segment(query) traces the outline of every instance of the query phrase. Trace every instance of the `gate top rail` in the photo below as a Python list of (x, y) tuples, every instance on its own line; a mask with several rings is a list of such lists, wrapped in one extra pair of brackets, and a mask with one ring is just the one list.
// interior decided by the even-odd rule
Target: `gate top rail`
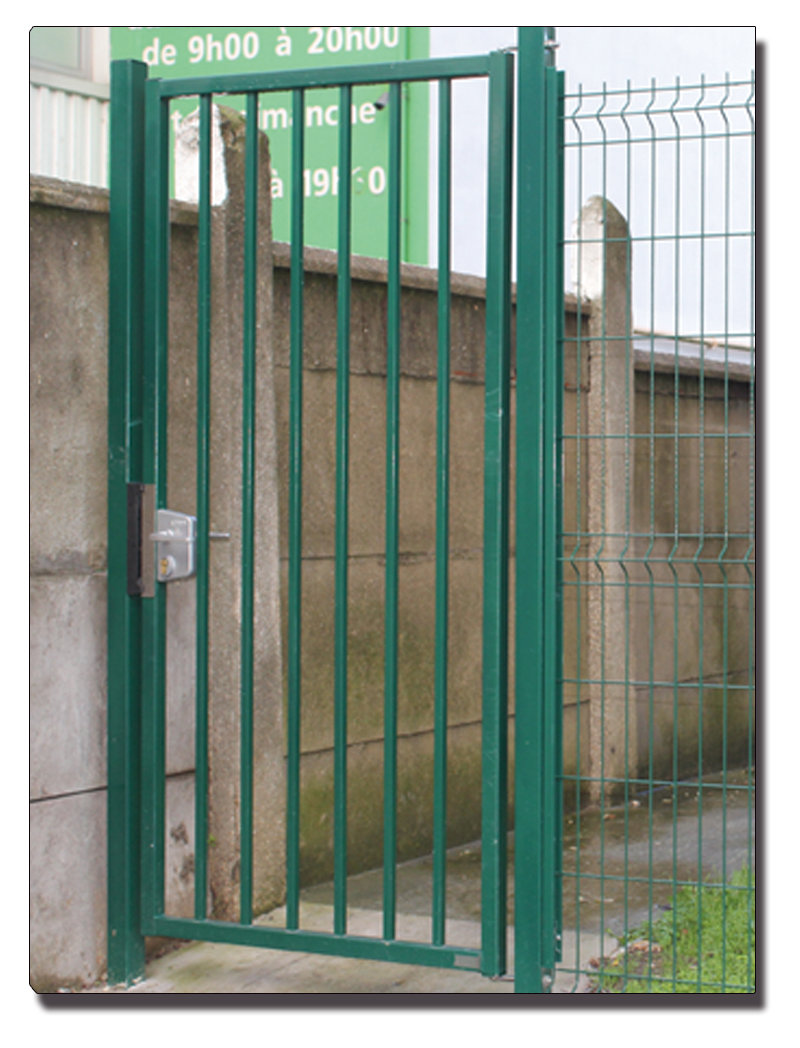
[(490, 71), (490, 55), (400, 61), (363, 66), (346, 66), (253, 73), (209, 75), (161, 80), (155, 79), (147, 82), (156, 85), (161, 99), (204, 94), (243, 94), (255, 91), (261, 92), (307, 88), (318, 88), (432, 80), (448, 78), (474, 78), (488, 76)]

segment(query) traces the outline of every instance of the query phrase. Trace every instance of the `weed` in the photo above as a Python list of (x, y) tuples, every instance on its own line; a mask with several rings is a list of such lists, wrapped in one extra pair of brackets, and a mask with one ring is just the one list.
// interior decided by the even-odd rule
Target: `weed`
[(672, 909), (654, 921), (647, 921), (633, 931), (619, 950), (600, 964), (597, 979), (602, 990), (617, 993), (753, 993), (755, 984), (755, 884), (753, 872), (746, 868), (734, 875), (727, 886), (704, 884), (698, 887), (683, 887), (677, 892)]

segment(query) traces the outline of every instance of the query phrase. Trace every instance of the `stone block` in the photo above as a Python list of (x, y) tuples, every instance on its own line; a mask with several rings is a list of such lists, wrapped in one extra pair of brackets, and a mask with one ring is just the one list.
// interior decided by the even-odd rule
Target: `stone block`
[(30, 238), (31, 289), (30, 376), (31, 417), (35, 435), (30, 449), (30, 568), (35, 572), (100, 570), (105, 567), (106, 546), (107, 378), (107, 215), (32, 206)]
[(75, 988), (94, 983), (103, 975), (106, 955), (106, 794), (104, 789), (33, 803), (30, 810), (30, 929), (31, 986), (39, 993), (53, 993), (63, 986)]
[(30, 795), (34, 799), (97, 788), (106, 783), (106, 579), (99, 575), (66, 576), (35, 576), (31, 579), (30, 636)]

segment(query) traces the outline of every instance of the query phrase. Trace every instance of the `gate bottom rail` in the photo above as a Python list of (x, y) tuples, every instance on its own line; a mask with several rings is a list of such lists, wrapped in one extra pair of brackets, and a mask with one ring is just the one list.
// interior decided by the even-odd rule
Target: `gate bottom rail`
[(144, 922), (142, 930), (143, 935), (271, 949), (320, 954), (358, 959), (442, 968), (481, 970), (481, 951), (464, 947), (435, 945), (397, 940), (390, 941), (368, 937), (276, 928), (219, 921), (169, 917), (161, 915)]

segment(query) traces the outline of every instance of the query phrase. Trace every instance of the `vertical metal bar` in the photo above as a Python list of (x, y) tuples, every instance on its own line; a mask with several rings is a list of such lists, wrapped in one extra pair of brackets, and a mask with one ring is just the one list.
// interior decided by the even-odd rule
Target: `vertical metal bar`
[(564, 469), (565, 343), (564, 245), (565, 189), (565, 113), (566, 73), (558, 72), (555, 144), (559, 158), (555, 224), (556, 230), (554, 246), (558, 279), (556, 298), (558, 325), (556, 344), (556, 461), (556, 523), (557, 545), (556, 606), (558, 651), (556, 661), (558, 680), (553, 700), (556, 706), (557, 726), (556, 760), (557, 792), (556, 896), (555, 913), (557, 924), (557, 961), (563, 960), (563, 928), (564, 774), (564, 557), (565, 552), (564, 531)]
[(210, 407), (211, 256), (211, 129), (212, 99), (209, 94), (200, 98), (198, 245), (197, 350), (197, 524), (195, 740), (195, 919), (204, 919), (207, 914), (208, 870), (208, 685), (209, 576), (208, 553), (209, 537)]
[(513, 57), (507, 53), (490, 55), (486, 342), (484, 485), (483, 701), (482, 920), (482, 970), (485, 975), (502, 975), (506, 966), (507, 762), (509, 428), (510, 379), (511, 233), (513, 102)]
[(541, 896), (543, 891), (543, 851), (541, 834), (543, 721), (542, 636), (543, 589), (541, 531), (538, 525), (542, 515), (543, 435), (542, 431), (544, 287), (543, 274), (545, 234), (543, 201), (545, 186), (545, 157), (541, 145), (545, 138), (544, 27), (519, 27), (518, 106), (525, 119), (519, 122), (518, 142), (517, 235), (518, 246), (517, 276), (516, 541), (516, 619), (515, 642), (516, 680), (515, 726), (515, 993), (543, 993)]
[(400, 333), (401, 181), (401, 83), (393, 82), (389, 92), (389, 200), (387, 317), (386, 506), (385, 631), (384, 782), (383, 933), (386, 940), (394, 939), (396, 932), (397, 791), (397, 728), (398, 640), (399, 475), (399, 427)]
[(446, 912), (447, 788), (448, 655), (449, 571), (449, 480), (450, 438), (451, 254), (452, 201), (451, 196), (452, 166), (452, 85), (449, 79), (439, 81), (438, 212), (437, 455), (435, 681), (434, 706), (434, 798), (432, 935), (435, 946), (445, 943)]
[(757, 517), (755, 490), (755, 422), (756, 400), (755, 353), (759, 333), (756, 312), (756, 302), (759, 274), (756, 264), (755, 231), (757, 216), (756, 187), (763, 172), (763, 150), (757, 152), (755, 145), (754, 107), (756, 83), (753, 70), (751, 92), (746, 104), (750, 128), (750, 224), (749, 229), (750, 251), (750, 343), (752, 352), (750, 357), (747, 442), (748, 446), (748, 545), (742, 559), (746, 571), (747, 587), (748, 649), (746, 690), (745, 694), (748, 706), (747, 751), (747, 767), (746, 771), (748, 843), (747, 852), (747, 881), (748, 899), (751, 917), (748, 938), (747, 986), (755, 990), (755, 975), (753, 968), (755, 945), (755, 903), (753, 878), (756, 872), (753, 853), (754, 783), (755, 744), (754, 725), (755, 600), (754, 583), (751, 561), (753, 555)]
[(245, 193), (242, 408), (242, 474), (241, 681), (240, 771), (241, 781), (240, 856), (240, 923), (252, 923), (253, 865), (253, 719), (254, 629), (254, 562), (256, 415), (256, 299), (258, 228), (258, 179), (259, 169), (258, 94), (251, 91), (246, 98)]
[[(563, 742), (562, 719), (563, 638), (562, 567), (563, 497), (562, 484), (564, 276), (561, 248), (563, 237), (563, 111), (564, 76), (551, 65), (545, 71), (546, 111), (546, 215), (545, 222), (546, 266), (544, 296), (545, 304), (545, 379), (543, 463), (544, 559), (543, 574), (544, 596), (544, 693), (545, 785), (543, 791), (546, 859), (545, 872), (542, 957), (544, 968), (553, 970), (561, 955), (561, 886), (563, 807)], [(554, 40), (554, 29), (550, 29), (550, 39)]]
[[(680, 80), (676, 77), (675, 96), (669, 110), (675, 138), (674, 197), (674, 212), (675, 216), (673, 268), (674, 275), (673, 288), (674, 367), (673, 372), (674, 513), (673, 524), (673, 548), (670, 559), (680, 558), (682, 540), (680, 514), (680, 468), (682, 449), (680, 434), (680, 361), (679, 338), (681, 324), (679, 311), (681, 270), (680, 241), (681, 219), (681, 126), (675, 114), (680, 94)], [(681, 576), (672, 564), (674, 581), (673, 723), (679, 724), (679, 693), (680, 671), (679, 617), (681, 608)], [(698, 714), (699, 718), (698, 745), (698, 827), (702, 827), (702, 813), (704, 797), (702, 785), (702, 759), (699, 754), (702, 746), (702, 713), (699, 682), (698, 680)], [(680, 756), (678, 733), (674, 732), (672, 783), (678, 781)], [(653, 831), (651, 827), (649, 870), (648, 903), (651, 910), (653, 902)], [(673, 861), (673, 898), (677, 895), (678, 865), (676, 856)], [(699, 888), (702, 881), (702, 845), (698, 854), (697, 883)], [(697, 637), (702, 633), (702, 613), (698, 622)], [(693, 588), (691, 583), (686, 583), (686, 590), (689, 594)], [(677, 966), (673, 970), (673, 980), (677, 979)]]
[[(574, 827), (575, 849), (574, 914), (575, 928), (580, 930), (582, 897), (581, 888), (582, 855), (581, 848), (582, 821), (581, 817), (583, 752), (581, 747), (582, 727), (582, 643), (585, 564), (582, 556), (584, 500), (584, 428), (583, 424), (584, 402), (582, 383), (584, 350), (583, 309), (579, 298), (576, 319), (575, 356), (575, 406), (574, 419), (575, 441), (575, 475), (574, 498), (575, 539), (570, 557), (575, 589), (575, 666), (576, 680), (575, 703), (576, 716), (575, 733), (575, 760)], [(579, 84), (576, 106), (571, 114), (574, 143), (578, 148), (575, 153), (575, 199), (584, 201), (584, 160), (582, 123), (578, 116), (584, 104), (582, 89)], [(579, 237), (573, 248), (577, 258), (576, 272), (582, 272), (583, 258), (583, 245)], [(581, 936), (576, 934), (575, 951), (576, 982), (581, 965)], [(519, 352), (518, 348), (518, 399), (519, 395)], [(519, 288), (518, 284), (518, 325), (519, 321)]]
[[(599, 362), (599, 384), (601, 391), (600, 430), (600, 510), (598, 520), (597, 546), (593, 557), (598, 576), (596, 584), (600, 589), (600, 723), (599, 736), (600, 740), (599, 783), (600, 806), (599, 919), (601, 930), (601, 956), (604, 955), (607, 926), (605, 918), (606, 832), (606, 805), (609, 800), (606, 779), (606, 741), (608, 737), (606, 716), (607, 672), (608, 591), (604, 563), (609, 536), (608, 503), (608, 462), (610, 449), (608, 438), (608, 315), (604, 301), (601, 324)], [(602, 103), (595, 116), (602, 135), (601, 163), (602, 167), (602, 230), (607, 230), (608, 184), (608, 132), (604, 122), (607, 103), (607, 84), (603, 84)], [(592, 385), (594, 393), (594, 377), (592, 373)], [(594, 357), (594, 344), (590, 351)], [(590, 367), (594, 368), (593, 358)]]
[(294, 89), (293, 98), (291, 202), (290, 401), (289, 476), (288, 675), (287, 782), (287, 929), (297, 929), (299, 925), (300, 784), (301, 705), (302, 527), (303, 483), (302, 478), (304, 281), (304, 89)]
[[(625, 630), (622, 680), (625, 691), (624, 710), (623, 747), (625, 755), (622, 800), (624, 807), (623, 825), (625, 874), (623, 878), (624, 928), (626, 939), (629, 928), (628, 904), (630, 891), (628, 872), (629, 867), (630, 821), (629, 810), (631, 775), (637, 776), (637, 769), (631, 769), (629, 760), (631, 733), (630, 691), (631, 667), (631, 573), (627, 562), (632, 544), (632, 501), (631, 430), (635, 409), (635, 387), (631, 383), (634, 374), (630, 355), (632, 351), (631, 306), (631, 275), (632, 269), (630, 239), (626, 243), (625, 271), (628, 275), (625, 290), (625, 402), (622, 433), (617, 436), (624, 438), (624, 534), (617, 537), (617, 564), (623, 577), (624, 599), (623, 621)], [(625, 144), (625, 181), (626, 187), (625, 216), (632, 216), (632, 161), (631, 130), (627, 115), (631, 102), (630, 82), (628, 82), (626, 98), (620, 112), (621, 121), (625, 130), (625, 139), (617, 138), (616, 145)], [(624, 968), (627, 977), (630, 960), (626, 952)]]
[[(157, 80), (146, 84), (145, 253), (145, 333), (143, 436), (143, 482), (154, 484), (156, 507), (167, 505), (167, 455), (169, 208), (169, 102), (161, 97)], [(143, 709), (142, 762), (142, 864), (143, 914), (145, 919), (164, 912), (165, 801), (165, 691), (166, 659), (165, 642), (166, 588), (158, 585), (154, 599), (145, 601), (143, 609), (142, 699)]]
[[(655, 755), (655, 667), (656, 597), (653, 572), (650, 561), (656, 546), (657, 525), (656, 502), (656, 469), (658, 460), (655, 439), (657, 431), (654, 333), (657, 327), (655, 322), (657, 257), (656, 244), (658, 193), (658, 156), (656, 128), (651, 113), (656, 101), (656, 91), (655, 80), (651, 80), (650, 98), (644, 110), (650, 132), (649, 164), (650, 168), (649, 208), (650, 248), (649, 322), (650, 338), (650, 360), (648, 396), (649, 432), (649, 450), (650, 532), (648, 549), (645, 556), (649, 581), (648, 604), (648, 742), (647, 753), (648, 813), (649, 823), (652, 828), (654, 763)], [(677, 863), (677, 850), (673, 844), (673, 862)], [(648, 935), (652, 937), (650, 916), (648, 926)], [(677, 921), (677, 917), (673, 911), (673, 922)], [(673, 956), (673, 967), (677, 962)]]
[[(350, 353), (351, 283), (351, 218), (352, 128), (350, 119), (341, 119), (339, 138), (339, 169), (340, 177), (338, 223), (336, 464), (335, 604), (334, 735), (334, 932), (338, 935), (346, 934), (347, 923), (347, 718), (348, 542)], [(340, 114), (351, 113), (352, 86), (345, 85), (340, 88)]]
[[(728, 814), (728, 736), (729, 729), (728, 684), (729, 650), (729, 600), (728, 575), (726, 564), (729, 542), (730, 520), (729, 490), (730, 476), (730, 390), (728, 364), (730, 321), (729, 303), (730, 285), (731, 188), (731, 149), (730, 124), (725, 109), (730, 90), (729, 79), (726, 73), (726, 92), (720, 103), (720, 112), (725, 128), (724, 248), (725, 255), (724, 272), (724, 293), (725, 297), (723, 330), (725, 351), (725, 369), (723, 383), (723, 407), (724, 413), (723, 432), (724, 518), (724, 539), (718, 558), (723, 578), (722, 667), (722, 849), (721, 880), (726, 887), (729, 879), (727, 834)], [(722, 887), (722, 916), (723, 936), (722, 947), (721, 990), (725, 993), (727, 968), (727, 916), (728, 890)]]
[(111, 63), (111, 125), (110, 158), (108, 442), (108, 594), (107, 611), (108, 651), (107, 778), (108, 982), (129, 984), (144, 973), (144, 941), (140, 925), (140, 682), (141, 598), (128, 596), (126, 560), (127, 530), (127, 484), (141, 478), (142, 348), (143, 287), (141, 279), (144, 218), (144, 89), (148, 66), (138, 62)]
[[(705, 169), (705, 141), (702, 128), (701, 132), (700, 209), (700, 249), (699, 306), (700, 314), (699, 333), (698, 418), (696, 430), (699, 454), (699, 517), (697, 531), (697, 546), (693, 560), (699, 595), (699, 625), (700, 649), (698, 667), (699, 701), (702, 714), (705, 701), (705, 671), (706, 595), (703, 562), (707, 542), (706, 531), (707, 524), (705, 487), (707, 474), (706, 463), (705, 327), (703, 315), (705, 300), (705, 209), (704, 205)], [(698, 937), (697, 984), (699, 992), (703, 982), (704, 962), (702, 912), (704, 901), (702, 851), (699, 851), (698, 889)], [(722, 884), (726, 884), (725, 825), (725, 809), (723, 803), (722, 846)], [(726, 891), (722, 889), (723, 959), (725, 947), (725, 926), (724, 922)], [(702, 768), (704, 764), (703, 748), (705, 741), (701, 729), (698, 750)], [(727, 204), (727, 183), (723, 190), (724, 208)], [(699, 777), (701, 796), (703, 792), (702, 773)], [(728, 240), (726, 236), (724, 246), (727, 261)], [(723, 665), (727, 665), (727, 653), (723, 651)], [(675, 803), (674, 817), (677, 822), (677, 803)], [(706, 92), (702, 86), (701, 102)], [(723, 756), (723, 791), (725, 785)], [(723, 747), (727, 744), (723, 733)]]
[(543, 769), (542, 804), (543, 853), (542, 920), (542, 967), (552, 973), (555, 967), (558, 935), (556, 905), (557, 879), (561, 835), (558, 817), (560, 810), (557, 794), (559, 757), (558, 753), (560, 713), (559, 663), (561, 626), (558, 586), (559, 482), (560, 473), (558, 427), (561, 388), (558, 383), (560, 369), (557, 364), (558, 355), (559, 313), (563, 318), (563, 294), (561, 290), (561, 268), (552, 262), (559, 257), (558, 240), (561, 234), (560, 181), (559, 153), (557, 149), (559, 108), (559, 75), (553, 67), (545, 69), (545, 129), (547, 146), (545, 154), (545, 191), (543, 203), (545, 210), (544, 334), (544, 385), (542, 439), (542, 525), (543, 563), (542, 574), (543, 596)]

